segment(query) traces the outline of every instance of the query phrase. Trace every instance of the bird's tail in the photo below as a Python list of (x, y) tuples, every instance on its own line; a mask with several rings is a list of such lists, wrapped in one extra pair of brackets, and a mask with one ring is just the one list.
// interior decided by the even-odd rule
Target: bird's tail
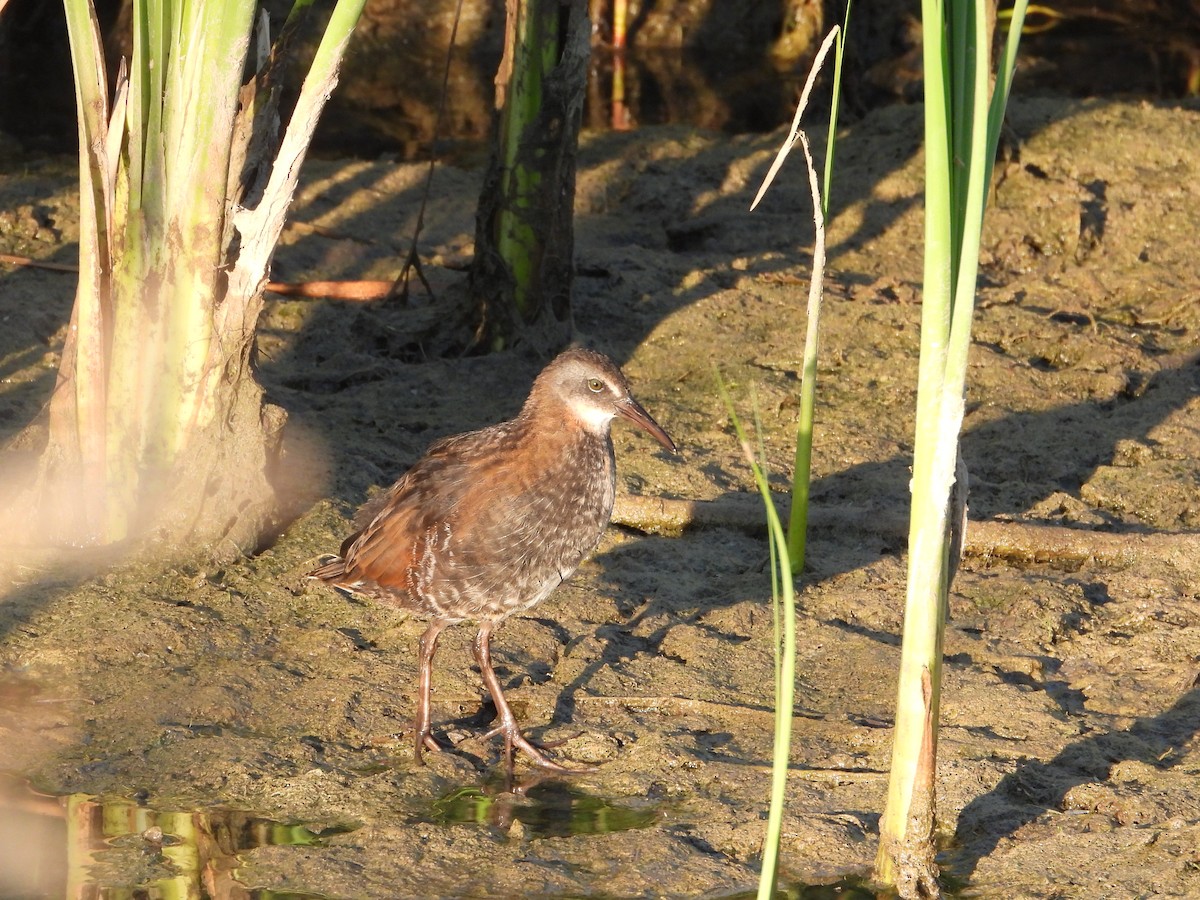
[(320, 566), (307, 574), (307, 577), (332, 583), (340, 580), (346, 576), (346, 562), (341, 556), (326, 555), (319, 558), (322, 562)]

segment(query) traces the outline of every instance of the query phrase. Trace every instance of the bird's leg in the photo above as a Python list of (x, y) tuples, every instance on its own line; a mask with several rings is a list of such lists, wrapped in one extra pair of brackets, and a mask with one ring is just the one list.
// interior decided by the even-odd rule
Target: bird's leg
[(522, 735), (512, 712), (504, 696), (498, 679), (491, 664), (490, 651), (490, 640), (494, 625), (490, 623), (485, 623), (480, 626), (473, 645), (474, 656), (479, 666), (483, 680), (488, 689), (496, 708), (499, 723), (486, 737), (502, 734), (505, 741), (506, 766), (510, 779), (512, 775), (514, 750), (522, 750), (534, 764), (548, 771), (563, 774), (576, 774), (595, 771), (589, 768), (573, 769), (561, 765), (549, 759), (541, 750)]
[(451, 622), (441, 619), (434, 619), (419, 640), (419, 692), (414, 729), (415, 735), (415, 758), (418, 764), (423, 763), (422, 754), (424, 749), (440, 752), (441, 748), (432, 737), (430, 703), (432, 671), (432, 663), (440, 633)]

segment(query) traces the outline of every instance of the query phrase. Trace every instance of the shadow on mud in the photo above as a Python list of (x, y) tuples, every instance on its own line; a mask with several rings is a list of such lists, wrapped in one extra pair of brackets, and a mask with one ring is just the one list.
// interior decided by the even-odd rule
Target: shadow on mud
[[(1110, 781), (1113, 767), (1128, 760), (1166, 771), (1180, 762), (1188, 745), (1200, 731), (1200, 676), (1195, 677), (1187, 691), (1170, 708), (1157, 715), (1138, 719), (1130, 727), (1088, 737), (1070, 744), (1051, 759), (1020, 761), (1013, 772), (1003, 777), (993, 790), (972, 800), (960, 813), (956, 837), (960, 849), (948, 854), (947, 866), (960, 877), (969, 877), (982, 859), (990, 855), (1003, 841), (1014, 838), (1022, 828), (1046, 816), (1068, 814), (1077, 804), (1067, 798), (1073, 789), (1093, 783)], [(1118, 821), (1125, 817), (1117, 811)]]

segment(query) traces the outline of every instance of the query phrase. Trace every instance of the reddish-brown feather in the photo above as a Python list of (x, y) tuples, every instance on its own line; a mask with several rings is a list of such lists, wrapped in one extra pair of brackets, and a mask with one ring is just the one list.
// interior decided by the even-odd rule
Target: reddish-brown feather
[(341, 556), (309, 574), (330, 584), (394, 606), (411, 609), (433, 619), (420, 643), (420, 688), (414, 732), (417, 755), (438, 746), (430, 731), (430, 690), (433, 653), (442, 628), (471, 618), (481, 623), (475, 646), (476, 660), (494, 703), (508, 750), (520, 749), (539, 765), (565, 772), (522, 736), (490, 662), (490, 633), (504, 618), (540, 603), (595, 549), (613, 508), (615, 479), (610, 426), (618, 414), (649, 432), (670, 451), (675, 445), (631, 395), (626, 380), (612, 361), (588, 350), (570, 350), (561, 355), (540, 374), (520, 414), (516, 419), (436, 443), (393, 487), (364, 505), (355, 518), (355, 532), (342, 545)]

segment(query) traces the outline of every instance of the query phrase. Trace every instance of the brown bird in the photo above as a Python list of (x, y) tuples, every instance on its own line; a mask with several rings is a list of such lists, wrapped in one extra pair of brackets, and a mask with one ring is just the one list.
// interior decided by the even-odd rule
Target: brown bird
[(597, 546), (611, 516), (616, 488), (611, 423), (620, 415), (650, 433), (667, 449), (676, 453), (676, 444), (633, 397), (626, 379), (611, 359), (590, 350), (571, 349), (558, 356), (539, 374), (519, 415), (514, 419), (436, 442), (391, 488), (362, 506), (353, 522), (357, 530), (341, 545), (340, 556), (308, 574), (331, 585), (432, 619), (419, 644), (419, 693), (415, 722), (415, 753), (420, 763), (423, 749), (441, 750), (431, 733), (430, 710), (431, 666), (438, 638), (445, 627), (470, 619), (479, 624), (473, 652), (497, 712), (498, 725), (486, 736), (504, 736), (507, 765), (511, 770), (514, 748), (525, 752), (536, 766), (568, 773), (522, 735), (491, 664), (491, 634), (507, 617), (534, 607), (565, 581)]

